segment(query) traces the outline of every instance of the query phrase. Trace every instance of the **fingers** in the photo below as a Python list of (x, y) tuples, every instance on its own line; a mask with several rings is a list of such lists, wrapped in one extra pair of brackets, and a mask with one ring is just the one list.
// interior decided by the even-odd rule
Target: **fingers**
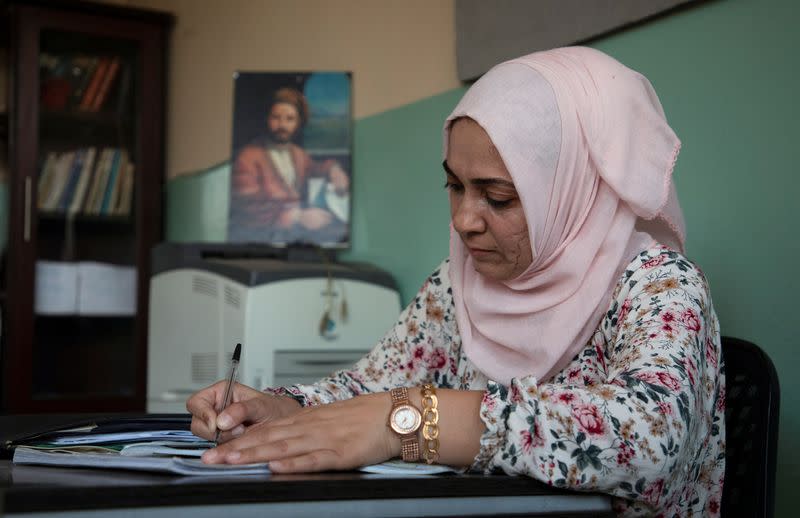
[(193, 416), (191, 426), (191, 432), (200, 437), (207, 439), (212, 439), (216, 431), (216, 424), (217, 414), (216, 409), (219, 391), (219, 386), (221, 381), (194, 394), (187, 400), (186, 407), (187, 411)]
[(294, 457), (277, 460), (269, 462), (269, 469), (276, 473), (286, 473), (311, 472), (342, 469), (339, 466), (340, 457), (332, 450), (317, 450), (312, 452)]
[(256, 423), (261, 421), (270, 417), (269, 406), (271, 396), (259, 392), (256, 396), (233, 403), (220, 413), (217, 419), (217, 426), (222, 430), (229, 430), (240, 424)]
[(315, 441), (295, 428), (289, 427), (263, 427), (252, 427), (250, 432), (207, 451), (202, 455), (202, 460), (207, 463), (232, 463), (236, 464), (258, 462), (266, 462), (277, 459), (304, 453), (315, 447)]
[(223, 442), (230, 438), (240, 436), (245, 428), (255, 424), (278, 418), (287, 411), (285, 404), (280, 399), (268, 394), (254, 391), (246, 394), (249, 398), (231, 404), (224, 411), (220, 412), (216, 419), (216, 425), (222, 432), (239, 430), (231, 436), (223, 434)]
[(266, 444), (260, 444), (250, 447), (219, 454), (216, 457), (212, 455), (213, 449), (203, 455), (203, 461), (212, 463), (223, 462), (230, 464), (243, 464), (269, 462), (270, 470), (283, 473), (298, 472), (309, 472), (341, 469), (341, 457), (334, 449), (318, 449), (316, 445), (306, 436), (279, 440)]
[(231, 404), (228, 408), (221, 412), (216, 418), (215, 429), (221, 431), (218, 443), (224, 443), (243, 435), (249, 423), (257, 422), (257, 413), (252, 410), (255, 399)]
[(220, 434), (217, 439), (216, 430), (213, 437), (210, 440), (216, 439), (217, 444), (222, 444), (234, 439), (243, 435), (246, 429), (245, 425), (239, 425), (228, 431), (218, 430)]
[[(221, 380), (197, 392), (188, 399), (186, 405), (187, 411), (193, 415), (191, 430), (195, 435), (209, 440), (213, 439), (218, 428), (224, 431), (231, 430), (245, 421), (241, 419), (237, 419), (239, 414), (225, 418), (217, 414), (222, 405), (227, 381)], [(234, 387), (233, 401), (245, 401), (264, 395), (263, 393), (245, 385), (237, 383)], [(231, 434), (223, 434), (223, 437), (231, 438)]]

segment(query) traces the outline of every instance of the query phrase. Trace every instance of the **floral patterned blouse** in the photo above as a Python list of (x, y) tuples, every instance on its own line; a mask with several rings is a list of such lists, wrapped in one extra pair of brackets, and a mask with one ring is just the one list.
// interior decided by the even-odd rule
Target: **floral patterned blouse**
[(616, 287), (609, 307), (586, 347), (559, 374), (545, 381), (530, 376), (513, 379), (508, 387), (491, 381), (464, 355), (456, 323), (446, 260), (425, 282), (417, 295), (378, 345), (350, 370), (340, 371), (312, 385), (298, 385), (274, 391), (291, 394), (305, 405), (323, 404), (366, 393), (385, 391), (397, 386), (417, 386), (429, 381), (442, 388), (485, 391), (479, 414), (486, 426), (472, 469), (489, 473), (495, 471), (529, 476), (556, 487), (610, 493), (619, 516), (718, 516), (724, 475), (724, 379), (718, 323), (703, 272), (682, 255), (667, 248), (659, 247), (642, 252), (627, 266)]

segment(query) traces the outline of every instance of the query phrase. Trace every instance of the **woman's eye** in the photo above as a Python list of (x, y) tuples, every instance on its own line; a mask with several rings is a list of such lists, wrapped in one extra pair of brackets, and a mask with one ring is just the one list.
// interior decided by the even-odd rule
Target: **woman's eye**
[(446, 182), (444, 185), (444, 189), (452, 191), (455, 192), (459, 192), (464, 189), (462, 185), (450, 182)]
[(486, 197), (487, 202), (491, 207), (496, 208), (504, 208), (508, 206), (512, 201), (511, 199), (501, 200), (494, 199), (489, 197)]

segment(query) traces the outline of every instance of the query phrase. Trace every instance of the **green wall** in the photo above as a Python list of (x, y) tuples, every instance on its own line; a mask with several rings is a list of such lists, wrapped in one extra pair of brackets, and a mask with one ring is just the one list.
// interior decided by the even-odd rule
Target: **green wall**
[(676, 183), (688, 225), (687, 254), (701, 265), (709, 279), (723, 334), (750, 339), (767, 351), (778, 369), (781, 386), (781, 421), (778, 459), (777, 516), (797, 516), (792, 490), (800, 484), (800, 458), (795, 437), (800, 433), (800, 383), (797, 376), (797, 334), (791, 324), (797, 320), (795, 302), (800, 286), (796, 271), (800, 249), (796, 225), (800, 218), (800, 194), (795, 147), (800, 139), (797, 95), (800, 90), (800, 72), (796, 53), (800, 6), (795, 0), (728, 0), (711, 2), (597, 42), (596, 47), (608, 52), (651, 78), (673, 127), (684, 143), (676, 169)]

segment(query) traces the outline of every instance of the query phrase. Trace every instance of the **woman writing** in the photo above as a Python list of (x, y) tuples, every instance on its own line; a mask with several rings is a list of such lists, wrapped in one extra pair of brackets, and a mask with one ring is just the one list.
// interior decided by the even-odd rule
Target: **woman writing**
[(349, 469), (398, 457), (529, 476), (559, 487), (611, 493), (619, 515), (718, 515), (724, 469), (724, 388), (717, 321), (703, 273), (681, 254), (684, 238), (682, 216), (670, 175), (681, 144), (667, 123), (655, 92), (644, 77), (596, 50), (574, 47), (533, 54), (496, 66), (470, 88), (444, 125), (444, 167), (451, 211), (450, 252), (380, 343), (353, 367), (314, 384), (260, 391), (237, 385), (233, 404), (217, 415), (225, 383), (218, 383), (194, 395), (187, 403), (195, 434), (212, 438), (217, 427), (225, 431), (221, 445), (205, 453), (204, 462), (268, 462), (274, 472)]

